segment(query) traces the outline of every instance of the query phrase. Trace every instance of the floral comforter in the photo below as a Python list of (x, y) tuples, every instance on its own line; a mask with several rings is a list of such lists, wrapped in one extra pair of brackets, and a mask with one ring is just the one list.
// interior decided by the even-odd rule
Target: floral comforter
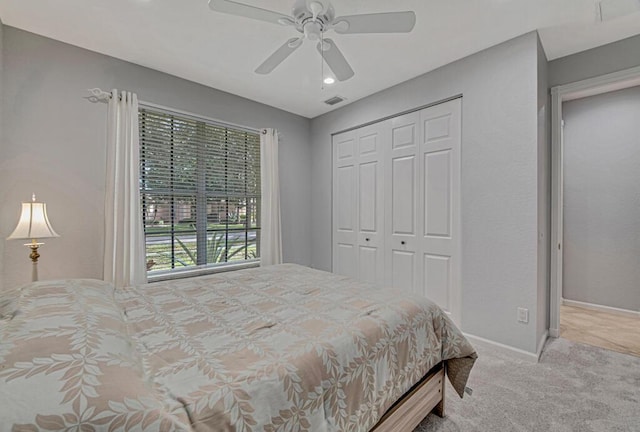
[(472, 347), (439, 308), (424, 298), (377, 289), (344, 277), (290, 264), (136, 286), (114, 293), (110, 286), (98, 281), (80, 280), (31, 284), (21, 291), (14, 315), (0, 314), (0, 418), (16, 430), (62, 430), (80, 423), (82, 430), (309, 431), (366, 431), (373, 427), (388, 408), (440, 361), (446, 361), (450, 380), (460, 396), (476, 356)]

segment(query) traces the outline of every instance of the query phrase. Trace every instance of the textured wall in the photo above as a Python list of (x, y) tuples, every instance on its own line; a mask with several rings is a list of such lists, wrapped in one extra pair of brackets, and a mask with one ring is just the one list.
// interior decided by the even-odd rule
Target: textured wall
[[(4, 26), (0, 19), (0, 101), (4, 100), (3, 90), (4, 84), (3, 57)], [(5, 242), (3, 238), (0, 238), (0, 292), (2, 292), (4, 288), (4, 260), (2, 257), (4, 256)], [(3, 110), (2, 104), (0, 102), (0, 155), (5, 155), (5, 145), (2, 110)], [(6, 197), (1, 186), (0, 187), (0, 209), (4, 208), (7, 204)], [(0, 171), (0, 178), (2, 175)]]
[[(312, 266), (323, 269), (331, 269), (331, 134), (352, 127), (459, 94), (463, 94), (462, 171), (462, 328), (466, 332), (531, 352), (536, 352), (536, 339), (538, 259), (538, 90), (537, 71), (538, 57), (536, 33), (529, 33), (388, 89), (312, 120), (311, 127), (312, 153)], [(529, 308), (531, 321), (528, 325), (516, 322), (516, 311), (519, 306)]]
[(51, 222), (62, 237), (48, 240), (41, 250), (40, 271), (42, 278), (83, 277), (102, 278), (103, 216), (107, 106), (103, 104), (92, 104), (84, 99), (87, 88), (99, 87), (105, 90), (116, 88), (137, 92), (141, 100), (159, 104), (250, 127), (275, 127), (281, 132), (280, 165), (284, 257), (286, 261), (310, 264), (310, 171), (309, 120), (302, 117), (153, 70), (5, 26), (4, 30), (3, 119), (8, 127), (2, 137), (2, 157), (0, 161), (0, 238), (5, 248), (2, 260), (4, 267), (2, 278), (7, 287), (23, 283), (30, 278), (28, 251), (19, 241), (3, 241), (17, 223), (21, 201), (28, 199), (33, 191), (47, 203)]
[(548, 83), (548, 62), (542, 46), (538, 39), (538, 174), (538, 272), (537, 317), (536, 321), (537, 327), (537, 338), (539, 345), (549, 326), (550, 273), (551, 207), (551, 146), (550, 123), (551, 119), (550, 112), (550, 95)]
[(563, 105), (564, 127), (564, 250), (563, 297), (567, 299), (631, 310), (640, 311), (640, 121), (640, 86), (619, 91), (567, 102)]

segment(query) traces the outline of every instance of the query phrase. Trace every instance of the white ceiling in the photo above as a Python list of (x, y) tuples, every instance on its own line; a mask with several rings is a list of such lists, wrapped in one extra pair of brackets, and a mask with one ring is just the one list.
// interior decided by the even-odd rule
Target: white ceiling
[[(321, 102), (335, 95), (341, 95), (351, 102), (532, 30), (538, 29), (548, 58), (553, 59), (631, 36), (640, 33), (640, 13), (634, 13), (602, 23), (596, 21), (596, 0), (332, 0), (337, 16), (413, 9), (417, 16), (416, 26), (411, 34), (331, 35), (357, 74), (350, 80), (321, 88), (321, 61), (314, 44), (307, 42), (268, 76), (257, 75), (253, 71), (260, 63), (287, 39), (298, 35), (293, 28), (212, 12), (204, 0), (0, 0), (0, 16), (5, 24), (165, 72), (311, 118), (341, 106), (330, 107)], [(294, 0), (241, 0), (248, 4), (288, 14)]]

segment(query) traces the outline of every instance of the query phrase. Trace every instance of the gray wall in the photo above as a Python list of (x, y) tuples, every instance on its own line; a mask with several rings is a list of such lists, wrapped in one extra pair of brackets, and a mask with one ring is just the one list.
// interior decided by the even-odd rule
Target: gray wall
[(564, 124), (564, 256), (563, 297), (567, 299), (631, 310), (640, 311), (640, 121), (640, 86), (615, 92), (567, 102), (563, 106)]
[[(4, 158), (3, 136), (4, 129), (3, 128), (3, 109), (2, 102), (4, 98), (3, 90), (4, 86), (3, 54), (4, 26), (0, 19), (0, 168), (2, 165), (2, 159)], [(0, 237), (0, 292), (4, 291), (3, 290), (4, 260), (3, 258), (4, 254), (4, 239)], [(6, 203), (0, 195), (0, 211), (6, 207)], [(0, 177), (2, 177), (2, 172), (0, 169)], [(2, 186), (0, 182), (0, 189)], [(4, 232), (3, 230), (0, 234)]]
[[(538, 126), (537, 35), (533, 32), (496, 46), (311, 120), (312, 155), (312, 266), (329, 271), (331, 263), (331, 134), (338, 131), (463, 93), (462, 182), (462, 328), (466, 332), (531, 352), (536, 352), (538, 293)], [(527, 324), (517, 323), (516, 307), (529, 308), (531, 321)]]
[(544, 50), (538, 38), (537, 48), (538, 62), (538, 170), (538, 264), (537, 317), (536, 321), (537, 327), (537, 339), (539, 345), (549, 326), (550, 273), (551, 196), (551, 144), (550, 123), (551, 119), (550, 112), (550, 95), (548, 83), (548, 62)]
[(549, 85), (552, 87), (627, 69), (640, 65), (640, 34), (633, 37), (551, 61), (549, 65)]
[(84, 99), (87, 88), (99, 87), (105, 90), (116, 88), (137, 92), (141, 100), (155, 103), (250, 127), (275, 127), (281, 132), (280, 165), (284, 260), (291, 262), (310, 264), (310, 222), (311, 218), (309, 120), (302, 117), (153, 70), (5, 26), (4, 31), (4, 72), (2, 76), (4, 121), (7, 126), (0, 140), (0, 242), (5, 248), (0, 260), (4, 266), (1, 280), (7, 288), (26, 282), (31, 277), (28, 250), (21, 242), (4, 240), (17, 223), (21, 201), (28, 200), (33, 191), (47, 203), (50, 219), (61, 238), (47, 240), (41, 250), (40, 273), (43, 278), (81, 277), (102, 278), (103, 216), (107, 106), (103, 104), (92, 104)]

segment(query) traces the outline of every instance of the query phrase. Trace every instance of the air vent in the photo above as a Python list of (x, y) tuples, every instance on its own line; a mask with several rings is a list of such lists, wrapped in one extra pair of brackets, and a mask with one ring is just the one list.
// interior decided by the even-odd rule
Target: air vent
[(332, 106), (342, 102), (346, 99), (340, 96), (335, 96), (331, 98), (324, 101), (324, 103), (325, 103)]

